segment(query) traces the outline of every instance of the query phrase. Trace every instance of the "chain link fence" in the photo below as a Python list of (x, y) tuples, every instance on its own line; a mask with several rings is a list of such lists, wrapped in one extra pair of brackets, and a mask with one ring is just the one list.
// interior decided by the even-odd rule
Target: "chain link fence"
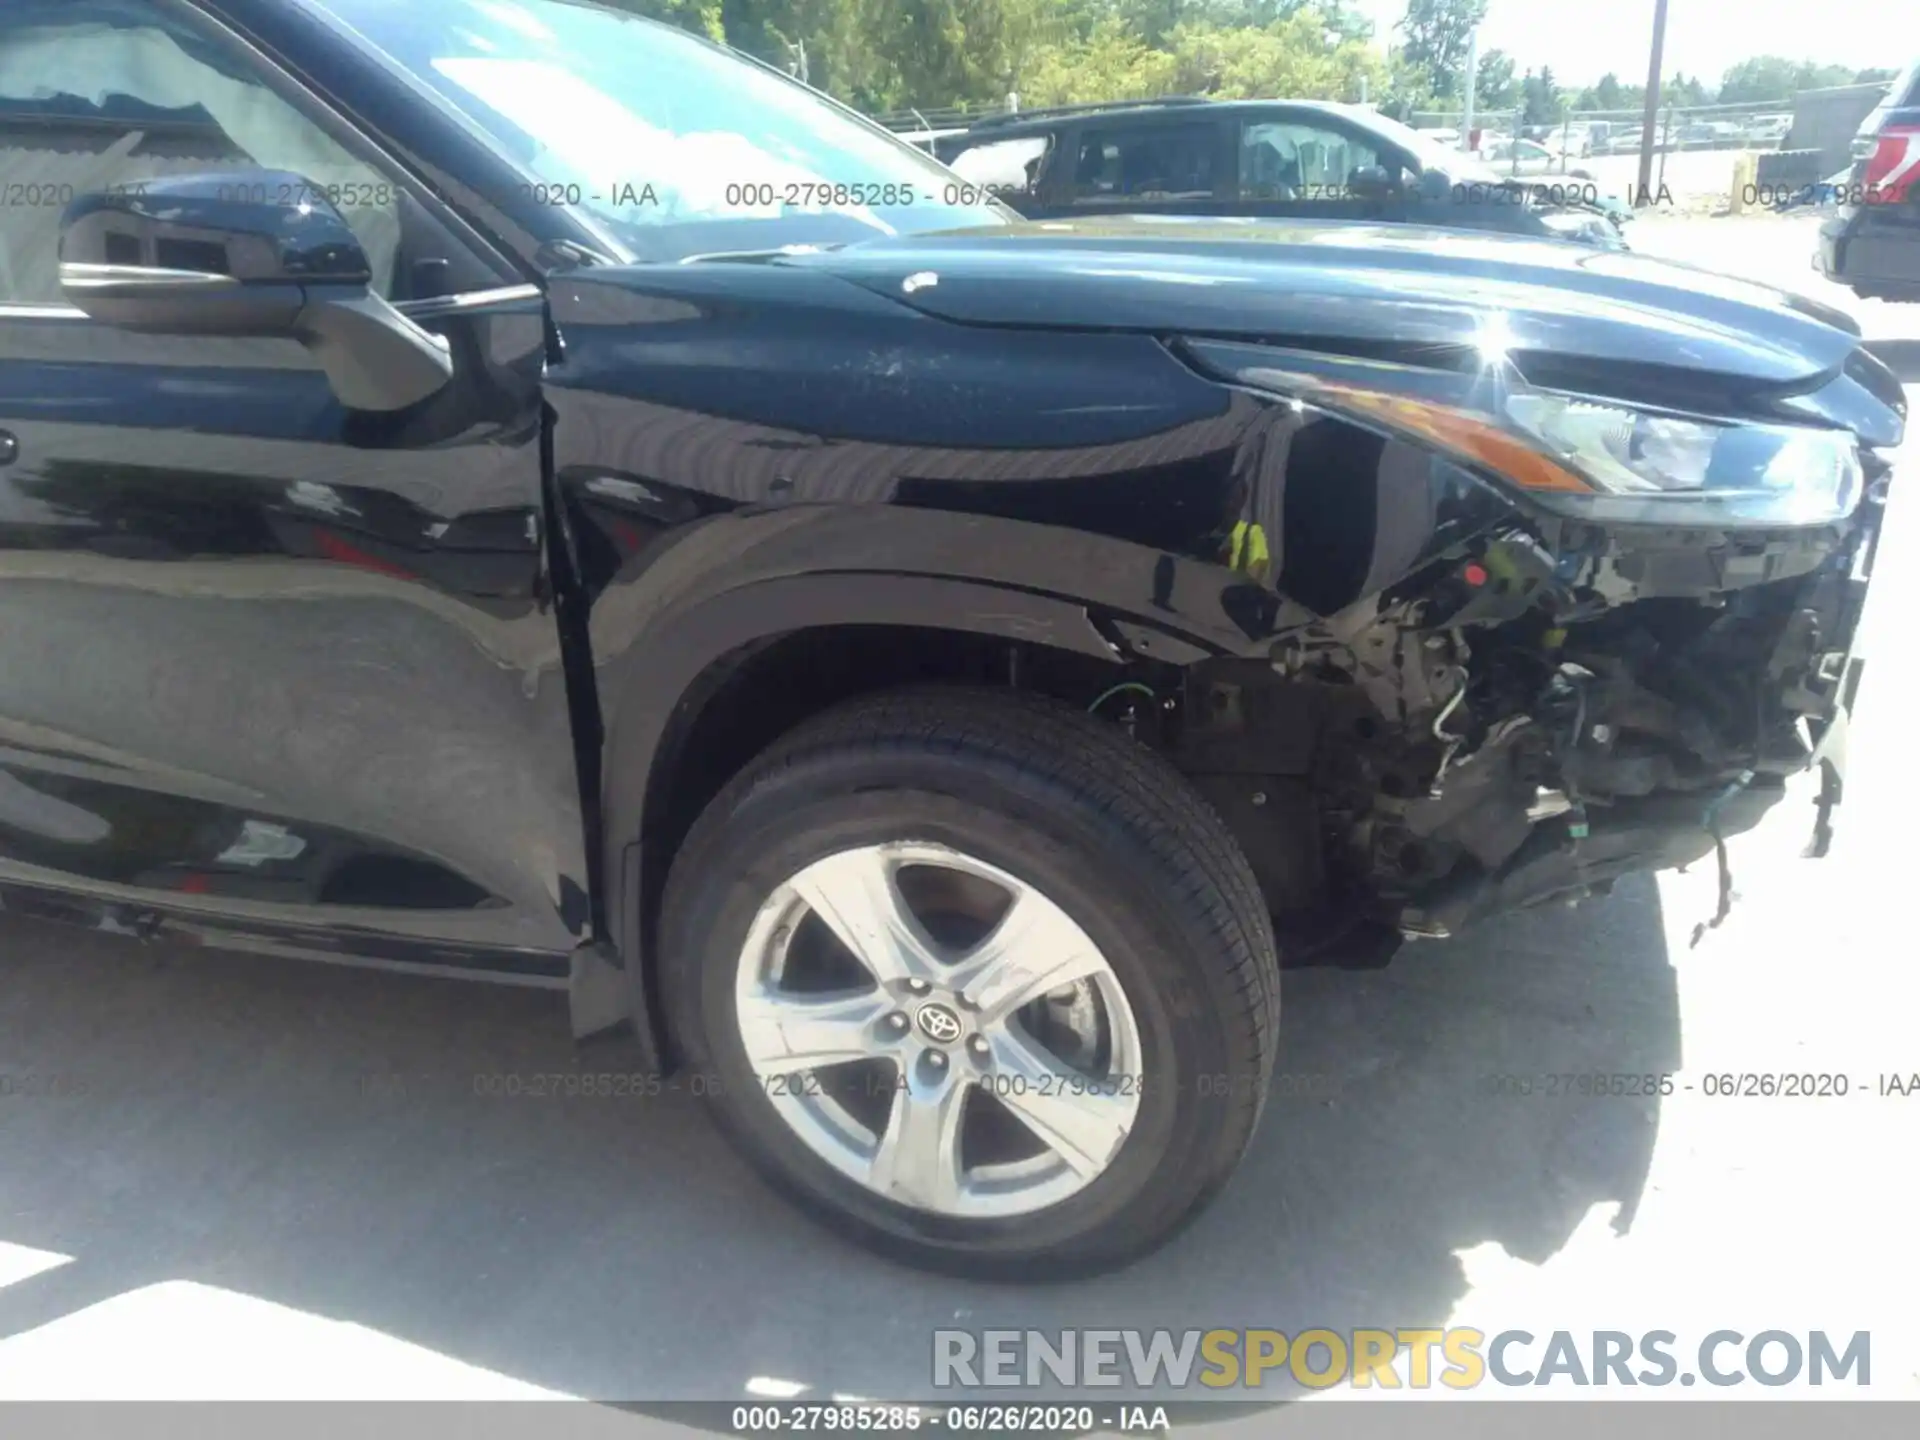
[[(1654, 141), (1656, 152), (1715, 150), (1773, 150), (1787, 148), (1795, 116), (1792, 101), (1774, 103), (1686, 106), (1668, 103), (1656, 115)], [(1552, 123), (1529, 122), (1521, 110), (1477, 111), (1473, 123), (1484, 145), (1488, 140), (1522, 138), (1573, 156), (1639, 153), (1645, 120), (1642, 108), (1610, 110), (1568, 110)], [(1460, 110), (1415, 112), (1408, 121), (1417, 129), (1440, 132), (1448, 138), (1458, 138), (1464, 117)]]
[(902, 133), (936, 133), (964, 129), (984, 118), (1016, 113), (1020, 108), (1017, 96), (1010, 96), (1004, 102), (966, 107), (937, 107), (925, 110), (909, 109), (876, 113), (869, 117), (888, 129)]

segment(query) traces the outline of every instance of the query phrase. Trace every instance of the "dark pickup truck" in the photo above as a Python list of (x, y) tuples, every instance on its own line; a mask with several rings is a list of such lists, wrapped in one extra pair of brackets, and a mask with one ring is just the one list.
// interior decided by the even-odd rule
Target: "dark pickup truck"
[(971, 198), (952, 172), (800, 85), (672, 28), (559, 0), (11, 0), (0, 14), (0, 163), (22, 200), (0, 216), (0, 901), (126, 933), (566, 990), (580, 1035), (632, 1025), (656, 1074), (680, 1074), (774, 1184), (842, 1229), (917, 1263), (1016, 1278), (1112, 1267), (1166, 1239), (1226, 1183), (1252, 1136), (1275, 1060), (1281, 958), (1378, 964), (1401, 942), (1708, 855), (1817, 766), (1824, 835), (1858, 666), (1852, 644), (1904, 412), (1900, 388), (1839, 314), (1784, 294), (1599, 248), (1408, 226), (1134, 219), (1037, 224)]
[(1633, 213), (1623, 201), (1603, 194), (1591, 173), (1576, 163), (1522, 174), (1516, 156), (1485, 162), (1363, 105), (1292, 99), (1214, 101), (1191, 95), (1148, 101), (1060, 107), (986, 117), (959, 135), (939, 138), (934, 151), (965, 180), (1031, 219), (1082, 219), (1135, 214), (1357, 221), (1465, 228), (1625, 249), (1621, 228)]

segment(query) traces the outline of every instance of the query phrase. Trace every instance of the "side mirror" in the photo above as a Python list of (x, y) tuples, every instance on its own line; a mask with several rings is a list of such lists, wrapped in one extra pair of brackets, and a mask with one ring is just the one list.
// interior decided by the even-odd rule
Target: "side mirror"
[(1363, 166), (1351, 171), (1348, 178), (1348, 189), (1352, 194), (1365, 199), (1384, 199), (1398, 193), (1400, 188), (1394, 176), (1381, 166)]
[(1417, 184), (1417, 192), (1421, 199), (1427, 201), (1442, 201), (1450, 198), (1452, 189), (1451, 183), (1447, 175), (1437, 170), (1425, 170), (1420, 173)]
[(318, 188), (291, 172), (250, 170), (167, 177), (75, 197), (63, 215), (59, 253), (62, 291), (69, 302), (97, 321), (121, 329), (157, 334), (292, 338), (315, 354), (341, 403), (355, 410), (390, 411), (409, 407), (441, 390), (454, 373), (450, 347), (371, 292), (368, 256), (339, 213)]

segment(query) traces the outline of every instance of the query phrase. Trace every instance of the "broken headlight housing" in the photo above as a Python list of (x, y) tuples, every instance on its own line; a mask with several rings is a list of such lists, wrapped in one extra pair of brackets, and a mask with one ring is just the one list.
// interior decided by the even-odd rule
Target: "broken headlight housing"
[(1736, 527), (1798, 527), (1838, 522), (1851, 515), (1863, 489), (1863, 472), (1856, 437), (1844, 430), (1712, 418), (1657, 411), (1607, 399), (1507, 385), (1471, 404), (1450, 403), (1310, 377), (1302, 398), (1426, 441), (1500, 479), (1555, 513), (1610, 523)]
[(1481, 362), (1471, 374), (1318, 352), (1210, 343), (1204, 348), (1206, 363), (1239, 381), (1427, 445), (1559, 515), (1608, 523), (1733, 528), (1811, 527), (1849, 519), (1861, 500), (1865, 480), (1859, 439), (1851, 430), (1686, 413), (1605, 397), (1535, 387), (1508, 360), (1503, 326), (1492, 325), (1479, 343)]
[(1609, 401), (1543, 391), (1524, 391), (1507, 395), (1503, 408), (1510, 423), (1590, 488), (1586, 494), (1555, 488), (1560, 508), (1625, 523), (1777, 525), (1815, 525), (1846, 519), (1860, 497), (1864, 477), (1855, 437), (1847, 431), (1762, 423), (1731, 423), (1644, 410)]

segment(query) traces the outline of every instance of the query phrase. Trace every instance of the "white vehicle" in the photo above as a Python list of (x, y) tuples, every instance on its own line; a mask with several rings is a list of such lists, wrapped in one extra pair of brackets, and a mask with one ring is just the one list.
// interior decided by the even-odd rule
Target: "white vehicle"
[(1564, 168), (1561, 154), (1538, 141), (1502, 138), (1488, 141), (1478, 152), (1481, 159), (1500, 174), (1527, 176), (1574, 173)]
[(1050, 138), (1044, 134), (1013, 137), (966, 149), (951, 160), (951, 167), (960, 178), (983, 191), (1005, 198), (1029, 194), (1051, 146)]
[(1574, 122), (1554, 130), (1542, 138), (1542, 143), (1555, 154), (1564, 153), (1570, 158), (1584, 158), (1592, 154), (1596, 146), (1595, 127), (1585, 122)]
[(1723, 148), (1740, 143), (1745, 137), (1741, 126), (1730, 121), (1694, 121), (1687, 124), (1679, 138), (1683, 148)]
[(926, 129), (898, 132), (898, 137), (905, 142), (918, 148), (929, 154), (938, 155), (937, 147), (940, 142), (966, 133), (964, 126), (954, 128)]

